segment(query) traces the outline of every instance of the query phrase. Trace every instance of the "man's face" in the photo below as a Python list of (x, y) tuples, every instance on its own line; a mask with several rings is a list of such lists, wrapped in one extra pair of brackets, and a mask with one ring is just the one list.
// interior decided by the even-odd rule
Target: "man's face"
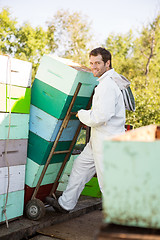
[(98, 77), (98, 78), (102, 76), (104, 72), (105, 73), (106, 72), (109, 65), (108, 60), (107, 63), (104, 63), (102, 59), (102, 56), (100, 55), (95, 56), (91, 55), (90, 58), (90, 67), (92, 72), (94, 76), (94, 77)]

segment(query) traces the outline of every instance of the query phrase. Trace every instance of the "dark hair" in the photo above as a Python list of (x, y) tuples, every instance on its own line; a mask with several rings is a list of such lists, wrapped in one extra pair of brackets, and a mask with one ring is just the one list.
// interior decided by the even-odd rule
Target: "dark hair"
[(103, 62), (106, 63), (109, 59), (110, 61), (110, 68), (112, 68), (111, 59), (111, 53), (107, 50), (105, 48), (99, 47), (94, 49), (90, 52), (89, 57), (92, 55), (93, 56), (101, 55), (102, 57)]

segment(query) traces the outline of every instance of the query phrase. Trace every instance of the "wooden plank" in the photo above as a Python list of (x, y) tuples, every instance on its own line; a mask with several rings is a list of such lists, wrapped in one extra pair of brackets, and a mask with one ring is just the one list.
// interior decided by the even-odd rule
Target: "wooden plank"
[[(72, 99), (72, 96), (66, 94), (56, 89), (37, 79), (35, 79), (32, 87), (31, 96), (31, 104), (51, 115), (58, 119), (64, 119), (65, 116)], [(72, 110), (74, 112), (76, 112), (81, 109), (85, 109), (89, 101), (89, 97), (77, 97), (75, 104)]]
[[(9, 192), (13, 192), (17, 191), (22, 190), (24, 189), (25, 173), (25, 165), (19, 165), (17, 166), (10, 166), (9, 169), (9, 177), (10, 181), (9, 188)], [(5, 194), (7, 192), (8, 180), (8, 169), (7, 167), (3, 167), (1, 168), (0, 169), (0, 195), (3, 194)]]
[[(34, 133), (44, 139), (51, 142), (55, 141), (55, 139), (57, 135), (59, 130), (62, 123), (62, 120), (59, 120), (43, 111), (40, 109), (32, 105), (31, 104), (30, 113), (30, 118), (29, 127), (30, 131)], [(70, 120), (67, 126), (64, 130), (59, 140), (60, 141), (71, 141), (73, 138), (77, 129), (79, 124), (79, 120)]]
[[(29, 132), (28, 151), (28, 152), (27, 156), (34, 161), (40, 165), (44, 165), (45, 164), (51, 149), (54, 143), (55, 142), (49, 142), (35, 134), (30, 131)], [(63, 150), (68, 150), (70, 146), (71, 142), (72, 141), (66, 141), (64, 142), (59, 142), (57, 146), (56, 151)], [(58, 155), (53, 155), (53, 156), (50, 163), (54, 163), (63, 162), (64, 158), (65, 158), (66, 154), (60, 154)]]
[(156, 133), (157, 127), (156, 125), (148, 125), (150, 126), (146, 126), (139, 128), (128, 131), (121, 135), (110, 138), (114, 141), (141, 141), (146, 142), (155, 141), (156, 137)]
[[(11, 116), (10, 132), (9, 139), (26, 139), (28, 138), (29, 124), (29, 114), (24, 114), (12, 113)], [(8, 135), (9, 123), (9, 113), (0, 113), (0, 139), (7, 139)]]
[(105, 222), (133, 226), (152, 228), (160, 228), (160, 209), (159, 205), (160, 199), (160, 191), (159, 172), (160, 164), (159, 157), (160, 141), (146, 142), (134, 141), (104, 141), (104, 170), (107, 174), (104, 175), (104, 190), (103, 197), (105, 217)]
[[(0, 55), (0, 66), (1, 72), (0, 79), (0, 83), (10, 84), (13, 85), (25, 87), (30, 87), (31, 85), (31, 84), (32, 64), (29, 62), (13, 58), (9, 58), (6, 56), (4, 56)], [(9, 73), (9, 69), (11, 70)]]
[(158, 229), (141, 228), (135, 227), (130, 227), (123, 225), (119, 225), (109, 224), (109, 225), (101, 227), (96, 237), (97, 240), (119, 240), (123, 239), (128, 240), (160, 240), (160, 230)]
[[(6, 212), (7, 218), (8, 220), (13, 219), (15, 218), (23, 215), (24, 201), (24, 190), (22, 190), (20, 191), (10, 192), (8, 196), (8, 199), (6, 208)], [(0, 222), (1, 222), (5, 221), (5, 217), (3, 213), (2, 213), (5, 203), (6, 198), (6, 194), (4, 194), (0, 196)]]
[(82, 84), (82, 87), (80, 91), (78, 96), (86, 97), (90, 97), (96, 84), (98, 84), (96, 80), (98, 78), (95, 78), (89, 69), (82, 67), (78, 64), (68, 59), (60, 58), (53, 55), (44, 55), (41, 60), (36, 76), (36, 78), (68, 95), (73, 95), (79, 82), (83, 83)]
[[(39, 179), (44, 166), (45, 165), (40, 165), (31, 160), (32, 159), (27, 158), (26, 175), (25, 180), (25, 184), (32, 188), (32, 187), (36, 187), (37, 183)], [(53, 183), (55, 180), (62, 163), (61, 162), (59, 163), (54, 163), (49, 165), (46, 172), (42, 182), (41, 185), (44, 185)]]
[(113, 234), (109, 233), (103, 233), (99, 234), (98, 238), (95, 239), (100, 240), (160, 240), (160, 236), (155, 236), (154, 234), (150, 236), (150, 235), (134, 234), (125, 234), (121, 233), (119, 234), (111, 233)]
[(7, 157), (6, 155), (8, 162), (9, 166), (24, 165), (26, 164), (27, 152), (28, 139), (12, 139), (8, 141), (8, 145), (6, 140), (0, 140), (0, 167), (6, 167), (7, 165), (5, 157), (5, 150), (7, 144)]

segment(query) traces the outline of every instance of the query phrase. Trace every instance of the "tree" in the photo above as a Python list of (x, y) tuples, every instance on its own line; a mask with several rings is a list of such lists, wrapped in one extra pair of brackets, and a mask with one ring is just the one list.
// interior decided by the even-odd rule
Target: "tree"
[(55, 41), (58, 46), (57, 52), (60, 56), (74, 60), (76, 62), (86, 65), (88, 64), (88, 55), (89, 47), (92, 41), (92, 38), (90, 32), (90, 24), (88, 21), (87, 17), (86, 17), (81, 14), (77, 12), (70, 13), (69, 11), (60, 10), (57, 13), (53, 18), (48, 24), (48, 29), (54, 30), (55, 36)]
[(139, 69), (140, 70), (139, 74), (143, 75), (148, 76), (150, 67), (152, 68), (152, 62), (157, 62), (157, 56), (159, 59), (159, 54), (157, 50), (159, 49), (160, 45), (160, 32), (159, 34), (160, 26), (160, 15), (159, 15), (153, 20), (154, 21), (146, 26), (143, 26), (142, 33), (141, 31), (140, 37), (137, 38), (134, 43), (135, 46), (134, 51), (134, 58), (137, 63), (138, 63)]
[[(15, 36), (16, 36), (15, 51), (14, 56), (15, 54), (15, 57), (20, 59), (25, 60), (32, 62), (33, 68), (33, 79), (41, 58), (44, 54), (46, 54), (50, 53), (51, 49), (55, 49), (53, 48), (57, 46), (56, 45), (52, 46), (48, 43), (50, 43), (50, 39), (48, 37), (48, 32), (44, 31), (41, 27), (32, 28), (30, 24), (26, 23), (19, 28)], [(53, 38), (52, 41), (54, 41)]]
[(40, 60), (43, 55), (55, 50), (57, 46), (55, 43), (54, 38), (54, 32), (49, 29), (45, 32), (42, 27), (38, 27), (34, 28), (28, 23), (23, 24), (22, 26), (18, 27), (17, 22), (17, 21), (12, 19), (8, 9), (3, 9), (1, 13), (0, 14), (0, 37), (1, 35), (0, 44), (0, 50), (2, 54), (8, 54), (15, 58), (23, 60), (32, 62), (33, 70), (32, 74), (32, 78), (33, 80)]
[(11, 14), (10, 14), (8, 9), (6, 8), (7, 9), (3, 9), (1, 13), (0, 11), (0, 50), (2, 54), (12, 54), (13, 48), (14, 50), (14, 45), (16, 30), (16, 26), (17, 22), (16, 20), (11, 18)]
[(131, 84), (131, 88), (133, 92), (135, 98), (136, 104), (136, 112), (127, 112), (126, 117), (127, 123), (131, 124), (135, 127), (139, 127), (151, 124), (160, 124), (160, 66), (160, 57), (159, 53), (160, 45), (160, 16), (158, 15), (152, 22), (146, 26), (144, 26), (138, 37), (135, 40), (130, 33), (123, 35), (111, 35), (107, 38), (106, 43), (106, 48), (110, 49), (113, 54), (113, 65), (115, 69), (121, 74), (125, 76), (130, 80)]
[(131, 30), (126, 34), (121, 34), (115, 35), (117, 34), (110, 34), (106, 41), (106, 48), (111, 51), (113, 60), (113, 66), (117, 71), (122, 73), (123, 75), (123, 72), (128, 75), (131, 67), (132, 63), (128, 65), (130, 58), (133, 52), (133, 34)]

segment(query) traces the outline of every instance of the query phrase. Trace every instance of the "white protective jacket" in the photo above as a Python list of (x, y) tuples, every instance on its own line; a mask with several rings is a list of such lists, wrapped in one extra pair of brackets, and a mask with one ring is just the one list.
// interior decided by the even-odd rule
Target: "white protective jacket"
[(91, 127), (91, 134), (90, 143), (92, 148), (95, 164), (100, 185), (102, 190), (102, 172), (103, 166), (102, 159), (103, 153), (102, 146), (102, 142), (105, 138), (125, 132), (125, 107), (122, 93), (116, 82), (117, 80), (122, 81), (122, 79), (118, 73), (111, 69), (103, 74), (98, 80), (99, 82), (98, 86), (96, 87), (92, 102), (92, 106), (91, 110), (82, 110), (78, 111), (78, 116), (81, 122), (87, 126)]
[(114, 79), (115, 77), (116, 81), (119, 78), (121, 82), (121, 78), (118, 73), (115, 72), (113, 68), (103, 74), (98, 80), (99, 82), (98, 86), (95, 88), (95, 92), (93, 98), (92, 105), (92, 109), (90, 110), (82, 110), (78, 111), (78, 115), (81, 122), (88, 126), (92, 128), (91, 134), (91, 138), (92, 138), (92, 134), (97, 134), (101, 133), (102, 134), (106, 137), (115, 135), (124, 132), (125, 128), (125, 109), (123, 97), (121, 92), (119, 88)]

